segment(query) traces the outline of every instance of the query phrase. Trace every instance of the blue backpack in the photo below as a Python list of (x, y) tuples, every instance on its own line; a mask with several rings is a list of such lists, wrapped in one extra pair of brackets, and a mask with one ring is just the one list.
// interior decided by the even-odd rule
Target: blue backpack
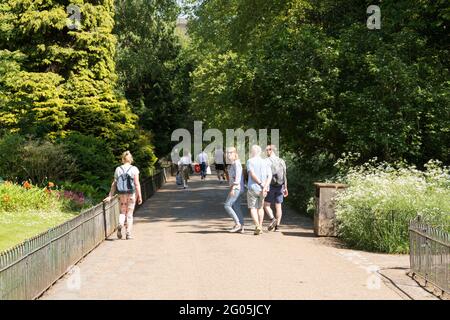
[(124, 167), (119, 167), (121, 168), (123, 172), (122, 174), (118, 176), (117, 183), (117, 192), (120, 194), (131, 194), (135, 193), (135, 185), (134, 180), (128, 173), (133, 167), (134, 166), (130, 166), (130, 168), (125, 172)]

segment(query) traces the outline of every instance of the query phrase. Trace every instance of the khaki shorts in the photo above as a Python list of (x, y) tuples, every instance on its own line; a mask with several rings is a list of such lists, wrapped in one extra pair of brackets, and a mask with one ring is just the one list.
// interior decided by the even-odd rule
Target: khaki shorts
[(264, 199), (262, 192), (256, 193), (252, 190), (248, 190), (247, 193), (247, 200), (248, 208), (251, 209), (260, 209), (263, 207)]

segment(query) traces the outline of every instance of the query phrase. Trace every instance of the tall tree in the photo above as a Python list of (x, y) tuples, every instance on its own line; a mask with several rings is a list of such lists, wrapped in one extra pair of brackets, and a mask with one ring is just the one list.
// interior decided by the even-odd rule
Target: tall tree
[(162, 156), (167, 154), (170, 150), (170, 139), (172, 131), (186, 123), (186, 116), (185, 87), (178, 82), (189, 80), (189, 63), (185, 60), (180, 58), (181, 50), (180, 41), (175, 32), (176, 21), (180, 10), (176, 0), (164, 1), (130, 0), (117, 0), (116, 5), (116, 23), (115, 32), (118, 37), (118, 54), (117, 58), (122, 88), (127, 98), (131, 103), (135, 112), (140, 118), (140, 124), (146, 129), (150, 130), (156, 138), (155, 142), (156, 152)]
[(68, 132), (79, 132), (86, 135), (92, 135), (107, 141), (117, 154), (125, 148), (137, 149), (145, 148), (147, 160), (155, 158), (147, 140), (144, 144), (136, 142), (141, 138), (137, 120), (125, 98), (116, 89), (118, 79), (115, 68), (116, 37), (111, 33), (114, 25), (114, 0), (79, 0), (72, 2), (82, 15), (80, 21), (70, 21), (66, 8), (69, 2), (62, 0), (8, 0), (0, 3), (0, 125), (4, 131), (11, 131), (52, 139), (65, 136)]
[(212, 0), (199, 3), (189, 28), (199, 53), (203, 58), (193, 74), (193, 110), (200, 117), (207, 114), (212, 126), (234, 123), (239, 126), (280, 127), (283, 147), (310, 156), (326, 153), (332, 163), (343, 152), (359, 152), (363, 161), (374, 156), (387, 160), (405, 159), (420, 165), (434, 157), (449, 162), (449, 139), (450, 115), (448, 39), (449, 3), (444, 1), (384, 1), (380, 3), (382, 14), (382, 30), (369, 30), (366, 26), (366, 9), (374, 1), (352, 0), (329, 1), (309, 0), (269, 1), (255, 0), (237, 0), (232, 1)]

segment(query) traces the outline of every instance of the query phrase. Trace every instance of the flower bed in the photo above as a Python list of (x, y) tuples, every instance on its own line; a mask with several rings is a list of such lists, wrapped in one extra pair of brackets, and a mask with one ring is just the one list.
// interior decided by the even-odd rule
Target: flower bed
[(67, 220), (78, 214), (80, 210), (88, 205), (82, 193), (61, 190), (50, 181), (46, 187), (37, 187), (27, 181), (21, 184), (6, 182), (0, 184), (0, 251), (8, 248), (26, 239), (42, 232)]

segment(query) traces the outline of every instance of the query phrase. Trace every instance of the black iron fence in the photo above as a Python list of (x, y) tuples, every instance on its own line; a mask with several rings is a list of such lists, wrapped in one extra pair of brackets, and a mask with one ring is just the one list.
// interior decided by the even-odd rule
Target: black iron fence
[(425, 281), (425, 284), (431, 284), (443, 294), (450, 294), (450, 234), (437, 228), (434, 228), (422, 222), (419, 216), (410, 222), (409, 230), (410, 236), (410, 260), (412, 276), (418, 277)]
[[(38, 297), (70, 269), (74, 265), (95, 248), (116, 230), (118, 224), (119, 208), (119, 202), (117, 196), (108, 203), (101, 203), (83, 212), (74, 218), (10, 249), (0, 253), (0, 300), (19, 299), (34, 299)], [(154, 175), (141, 182), (142, 196), (144, 201), (151, 197), (167, 180), (167, 174), (170, 173), (170, 168), (163, 168)]]

